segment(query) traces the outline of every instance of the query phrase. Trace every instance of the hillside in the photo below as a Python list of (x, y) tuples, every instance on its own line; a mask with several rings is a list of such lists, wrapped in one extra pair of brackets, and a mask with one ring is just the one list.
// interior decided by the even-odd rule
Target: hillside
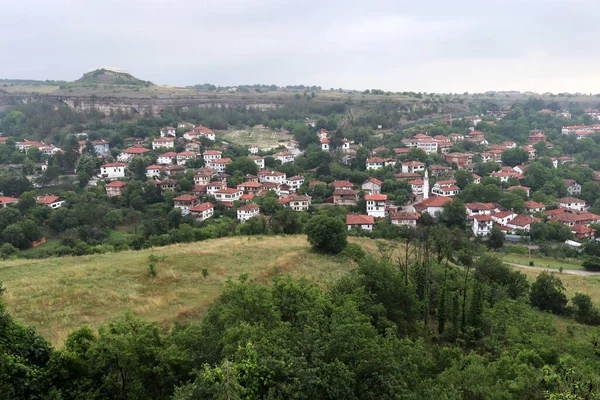
[[(211, 302), (218, 296), (228, 279), (236, 280), (242, 274), (247, 273), (251, 279), (267, 283), (274, 275), (291, 274), (296, 277), (305, 276), (310, 280), (325, 284), (335, 280), (354, 267), (343, 258), (321, 255), (313, 252), (304, 236), (270, 236), (266, 237), (235, 237), (157, 248), (153, 250), (133, 251), (91, 256), (57, 258), (41, 260), (17, 260), (0, 262), (0, 277), (7, 291), (4, 296), (10, 311), (17, 320), (34, 327), (55, 345), (61, 346), (68, 333), (84, 324), (96, 327), (128, 312), (156, 321), (168, 324), (174, 321), (203, 315)], [(154, 278), (148, 277), (147, 268), (149, 254), (167, 258), (157, 264), (158, 275)], [(374, 248), (374, 243), (367, 239), (355, 239), (366, 248)], [(208, 276), (203, 278), (202, 269), (207, 269)]]
[(141, 80), (135, 77), (128, 72), (112, 68), (104, 67), (99, 68), (84, 74), (83, 77), (74, 82), (87, 84), (88, 83), (107, 84), (130, 85), (137, 85), (148, 86), (152, 84), (151, 82)]

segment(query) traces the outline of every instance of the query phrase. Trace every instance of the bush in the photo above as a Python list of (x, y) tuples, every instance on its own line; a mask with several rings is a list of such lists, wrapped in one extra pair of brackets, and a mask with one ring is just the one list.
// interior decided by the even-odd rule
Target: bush
[(587, 270), (597, 271), (600, 270), (600, 257), (592, 255), (593, 256), (590, 256), (586, 257), (582, 264), (583, 267)]
[(312, 218), (306, 226), (307, 239), (314, 249), (325, 253), (338, 254), (347, 246), (347, 232), (346, 225), (340, 219), (323, 215), (319, 215)]
[(364, 251), (361, 246), (355, 243), (348, 243), (344, 249), (340, 254), (343, 256), (348, 258), (358, 263), (359, 262), (367, 255)]
[(529, 261), (529, 266), (534, 266), (534, 264), (535, 266), (534, 261)]
[(564, 287), (561, 280), (554, 274), (545, 271), (539, 274), (531, 288), (530, 295), (530, 301), (532, 305), (542, 310), (549, 311), (555, 314), (560, 314), (564, 313), (567, 302), (567, 298), (564, 292)]
[(14, 246), (9, 243), (4, 243), (0, 248), (0, 257), (4, 259), (7, 259), (12, 256), (17, 252), (17, 250)]

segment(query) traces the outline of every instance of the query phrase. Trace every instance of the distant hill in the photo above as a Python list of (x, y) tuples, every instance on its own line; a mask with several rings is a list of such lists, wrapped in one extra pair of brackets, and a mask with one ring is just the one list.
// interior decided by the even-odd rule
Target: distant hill
[(86, 73), (74, 83), (91, 83), (106, 84), (129, 85), (149, 86), (154, 84), (151, 82), (138, 79), (126, 71), (108, 67), (101, 67)]

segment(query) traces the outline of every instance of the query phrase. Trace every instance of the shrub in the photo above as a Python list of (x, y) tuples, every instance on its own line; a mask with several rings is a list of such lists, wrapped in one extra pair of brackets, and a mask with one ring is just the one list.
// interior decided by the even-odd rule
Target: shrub
[(529, 261), (529, 266), (534, 266), (534, 264), (535, 266), (534, 261)]
[(325, 253), (338, 254), (347, 246), (347, 232), (346, 225), (340, 219), (323, 215), (319, 215), (312, 218), (306, 227), (307, 239), (314, 249)]
[(355, 243), (348, 243), (340, 254), (343, 256), (348, 258), (358, 263), (359, 262), (363, 259), (366, 255), (365, 251), (363, 250), (361, 246)]

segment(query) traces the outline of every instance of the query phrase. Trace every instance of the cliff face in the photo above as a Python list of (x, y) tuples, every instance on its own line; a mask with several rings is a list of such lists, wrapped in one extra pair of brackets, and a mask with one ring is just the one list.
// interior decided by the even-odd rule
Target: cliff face
[(0, 95), (0, 108), (12, 105), (23, 104), (34, 102), (41, 102), (58, 106), (65, 105), (77, 111), (86, 111), (94, 109), (108, 114), (112, 111), (118, 111), (138, 113), (143, 113), (149, 110), (154, 114), (159, 114), (164, 108), (198, 106), (202, 107), (219, 106), (224, 104), (227, 106), (234, 106), (241, 105), (250, 108), (257, 108), (262, 110), (275, 109), (284, 102), (266, 102), (259, 99), (254, 100), (230, 99), (212, 99), (200, 97), (196, 98), (192, 97), (188, 98), (144, 98), (118, 97), (102, 97), (92, 96), (88, 97), (78, 96), (34, 95), (24, 95), (12, 94), (10, 95)]

